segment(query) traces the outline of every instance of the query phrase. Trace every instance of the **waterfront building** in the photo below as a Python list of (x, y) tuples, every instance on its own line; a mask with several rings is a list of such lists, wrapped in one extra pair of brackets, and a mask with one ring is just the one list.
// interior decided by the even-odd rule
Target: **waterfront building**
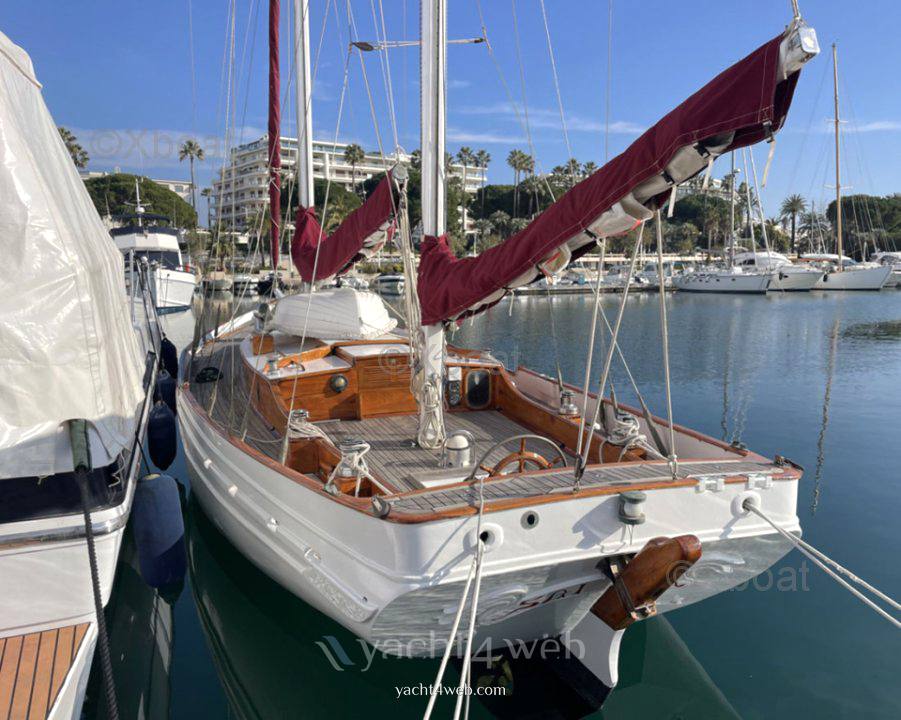
[[(258, 139), (231, 149), (228, 166), (220, 170), (217, 178), (212, 183), (211, 211), (214, 222), (220, 222), (226, 226), (244, 226), (268, 205), (268, 141), (265, 135)], [(314, 140), (312, 144), (314, 179), (329, 179), (351, 191), (354, 183), (354, 169), (343, 157), (348, 144)], [(366, 152), (363, 160), (356, 165), (356, 182), (358, 186), (366, 180), (398, 162), (410, 164), (410, 155), (402, 152), (394, 153), (386, 157), (378, 152)], [(286, 177), (292, 173), (296, 162), (297, 138), (281, 137), (281, 166)], [(466, 190), (471, 193), (478, 191), (486, 181), (486, 169), (478, 166), (466, 166), (465, 171)], [(451, 175), (463, 179), (464, 165), (453, 163), (450, 167)]]

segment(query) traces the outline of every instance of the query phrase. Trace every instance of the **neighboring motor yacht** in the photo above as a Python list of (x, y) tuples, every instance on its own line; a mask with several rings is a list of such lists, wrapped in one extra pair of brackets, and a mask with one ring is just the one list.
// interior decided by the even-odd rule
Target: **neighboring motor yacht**
[(190, 307), (197, 284), (197, 278), (193, 270), (183, 260), (179, 244), (179, 233), (176, 229), (162, 225), (149, 224), (154, 220), (167, 220), (164, 216), (148, 214), (141, 203), (139, 181), (135, 180), (136, 197), (135, 214), (126, 217), (127, 224), (109, 231), (118, 249), (126, 258), (126, 285), (132, 284), (137, 263), (146, 258), (150, 266), (150, 285), (157, 311), (163, 313), (184, 311)]

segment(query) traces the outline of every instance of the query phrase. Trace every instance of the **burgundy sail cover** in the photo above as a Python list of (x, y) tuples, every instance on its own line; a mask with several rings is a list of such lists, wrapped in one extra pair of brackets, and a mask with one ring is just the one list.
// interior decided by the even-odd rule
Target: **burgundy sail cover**
[(296, 217), (296, 227), (291, 249), (293, 261), (304, 281), (323, 280), (346, 271), (357, 261), (367, 240), (379, 233), (385, 233), (386, 238), (390, 237), (396, 212), (396, 200), (393, 180), (389, 171), (367, 200), (358, 208), (348, 215), (338, 228), (328, 237), (323, 237), (323, 231), (313, 208), (299, 208)]
[[(490, 303), (473, 310), (468, 309), (503, 289), (549, 255), (553, 250), (585, 230), (593, 221), (641, 183), (661, 173), (678, 149), (722, 133), (735, 132), (734, 138), (724, 152), (756, 143), (781, 127), (787, 114), (799, 72), (794, 73), (784, 80), (778, 76), (780, 44), (783, 38), (781, 34), (723, 72), (644, 133), (624, 152), (568, 191), (523, 230), (476, 257), (456, 258), (444, 238), (427, 237), (423, 239), (418, 277), (418, 292), (424, 326), (486, 310)], [(655, 198), (659, 206), (669, 193), (665, 192)]]

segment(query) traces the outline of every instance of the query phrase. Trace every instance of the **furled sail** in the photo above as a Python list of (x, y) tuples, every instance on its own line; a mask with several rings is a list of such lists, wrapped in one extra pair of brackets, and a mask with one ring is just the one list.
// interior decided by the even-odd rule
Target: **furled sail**
[(0, 253), (4, 264), (0, 296), (0, 478), (50, 475), (73, 468), (72, 452), (63, 423), (74, 418), (88, 420), (91, 457), (95, 468), (109, 464), (133, 439), (135, 413), (143, 398), (144, 359), (131, 324), (124, 281), (123, 259), (103, 225), (44, 102), (28, 55), (0, 32)]
[(444, 238), (425, 237), (421, 247), (418, 289), (423, 325), (458, 319), (484, 310), (499, 301), (510, 289), (532, 282), (544, 273), (554, 272), (591, 248), (596, 238), (622, 234), (652, 216), (652, 211), (664, 204), (672, 188), (703, 171), (717, 155), (770, 138), (784, 123), (802, 64), (819, 52), (814, 31), (799, 21), (782, 33), (716, 77), (639, 137), (628, 149), (564, 194), (527, 227), (500, 244), (473, 258), (456, 258)]
[(295, 234), (291, 248), (293, 260), (304, 281), (324, 280), (347, 271), (355, 263), (376, 253), (392, 235), (394, 229), (399, 199), (397, 182), (402, 180), (400, 167), (387, 173), (367, 200), (349, 215), (331, 235), (325, 237), (313, 208), (300, 208), (297, 213)]

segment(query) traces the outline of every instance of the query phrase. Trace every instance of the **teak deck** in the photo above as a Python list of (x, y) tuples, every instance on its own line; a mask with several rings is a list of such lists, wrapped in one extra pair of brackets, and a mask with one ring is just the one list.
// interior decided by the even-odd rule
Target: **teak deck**
[(0, 638), (0, 720), (35, 720), (46, 718), (57, 697), (83, 641), (89, 625), (85, 623), (29, 634)]

